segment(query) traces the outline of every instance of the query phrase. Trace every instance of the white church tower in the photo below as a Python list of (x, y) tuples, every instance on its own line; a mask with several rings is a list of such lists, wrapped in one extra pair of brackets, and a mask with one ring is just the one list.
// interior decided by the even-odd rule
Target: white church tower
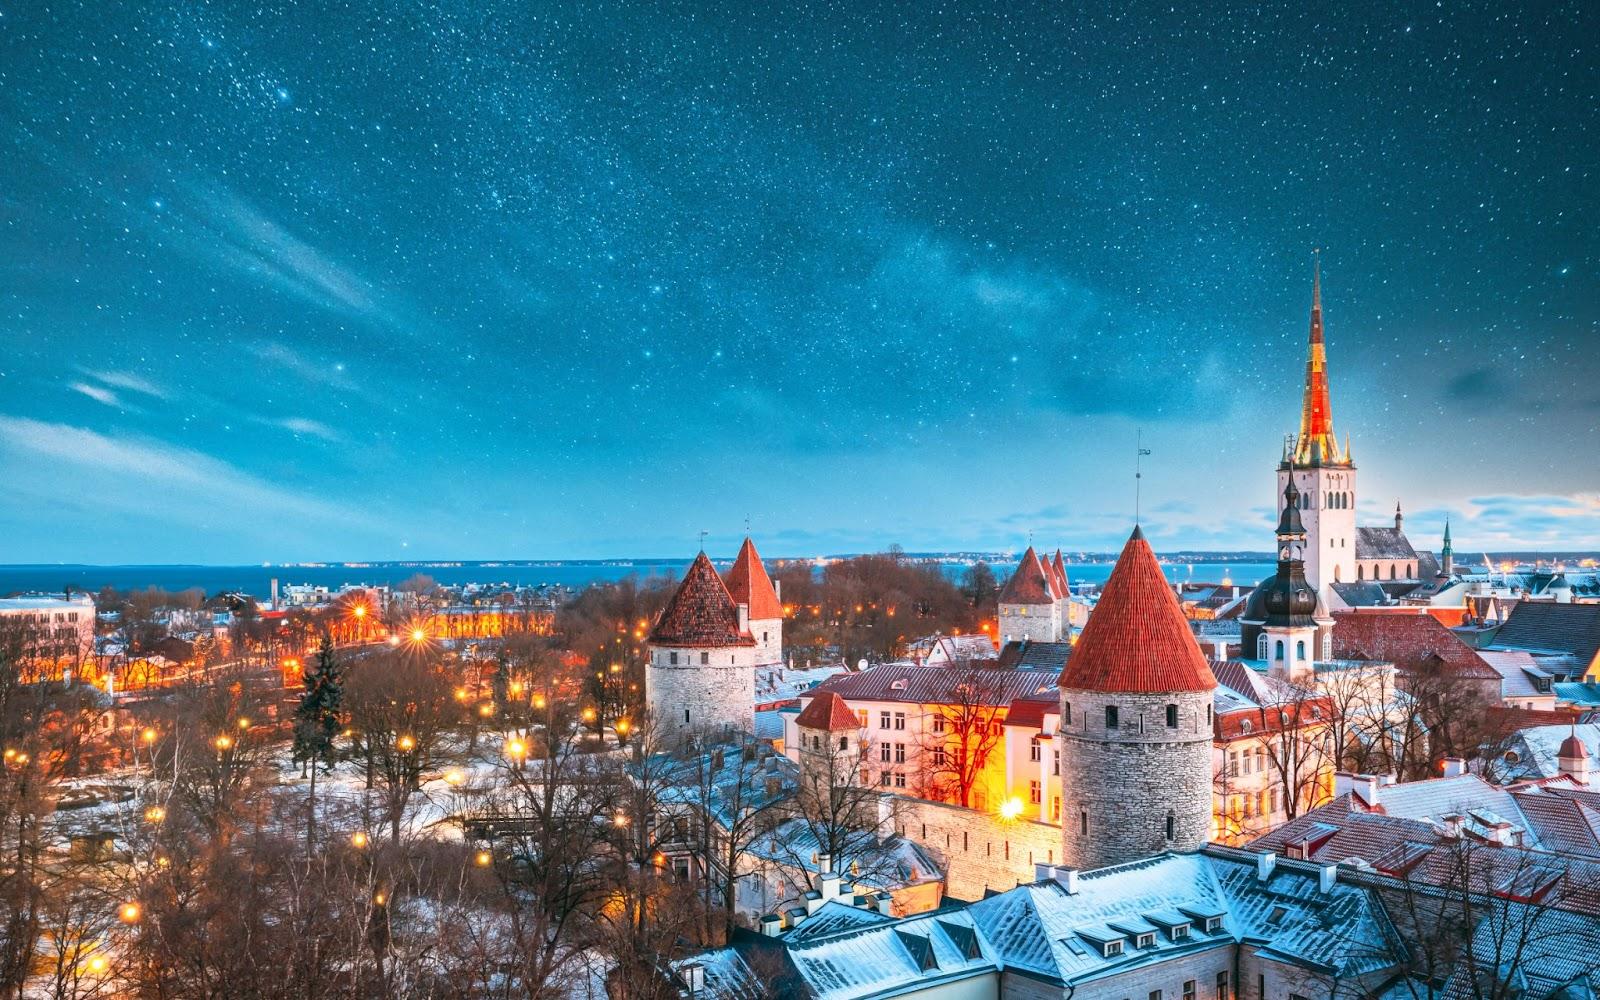
[(1284, 497), (1291, 479), (1299, 496), (1300, 518), (1305, 532), (1304, 575), (1326, 606), (1338, 606), (1330, 598), (1330, 584), (1357, 580), (1356, 473), (1347, 439), (1342, 449), (1335, 435), (1332, 418), (1320, 296), (1320, 256), (1315, 270), (1304, 393), (1299, 435), (1287, 442), (1277, 477), (1277, 510), (1281, 519), (1284, 508)]

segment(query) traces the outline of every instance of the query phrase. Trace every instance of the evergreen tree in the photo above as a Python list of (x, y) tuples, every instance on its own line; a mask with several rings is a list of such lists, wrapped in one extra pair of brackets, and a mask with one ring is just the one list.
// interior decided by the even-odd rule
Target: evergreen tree
[(507, 654), (502, 650), (496, 655), (496, 665), (492, 683), (491, 692), (496, 718), (504, 718), (509, 703), (510, 663)]
[(310, 776), (308, 840), (315, 840), (316, 775), (322, 766), (331, 769), (335, 738), (340, 730), (340, 709), (342, 700), (341, 671), (331, 638), (324, 636), (313, 664), (303, 672), (304, 690), (296, 710), (293, 747), (295, 757), (309, 767)]

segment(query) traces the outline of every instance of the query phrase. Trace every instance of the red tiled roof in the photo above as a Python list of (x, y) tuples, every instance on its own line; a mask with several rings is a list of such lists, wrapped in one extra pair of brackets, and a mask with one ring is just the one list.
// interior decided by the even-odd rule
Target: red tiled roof
[(749, 634), (740, 631), (737, 606), (705, 553), (701, 552), (686, 572), (683, 580), (650, 634), (650, 641), (658, 645), (719, 647), (753, 645), (754, 641)]
[(1420, 612), (1412, 614), (1376, 614), (1361, 612), (1334, 612), (1332, 638), (1334, 657), (1390, 661), (1402, 670), (1415, 670), (1430, 656), (1438, 656), (1452, 672), (1461, 677), (1498, 681), (1499, 674), (1437, 618)]
[(1054, 696), (1048, 697), (1037, 695), (1031, 695), (1012, 700), (1003, 723), (1008, 726), (1020, 726), (1043, 729), (1045, 715), (1059, 712), (1059, 698)]
[(782, 607), (775, 590), (751, 539), (746, 537), (733, 564), (729, 569), (724, 579), (727, 589), (736, 603), (748, 604), (748, 619), (753, 620), (777, 619), (783, 617)]
[(1214, 690), (1217, 682), (1142, 531), (1136, 527), (1124, 548), (1058, 681), (1062, 688), (1111, 692), (1146, 693)]
[(797, 725), (802, 728), (827, 730), (831, 732), (861, 729), (860, 720), (850, 708), (844, 699), (835, 692), (825, 692), (812, 699), (810, 703), (800, 712), (796, 720)]
[(1031, 545), (1024, 554), (1016, 570), (1011, 576), (997, 600), (1003, 604), (1022, 604), (1026, 605), (1049, 604), (1054, 602), (1054, 590), (1044, 565)]
[(1053, 556), (1052, 565), (1053, 574), (1055, 579), (1057, 594), (1062, 597), (1066, 597), (1068, 593), (1068, 582), (1064, 562), (1061, 551), (1057, 549)]

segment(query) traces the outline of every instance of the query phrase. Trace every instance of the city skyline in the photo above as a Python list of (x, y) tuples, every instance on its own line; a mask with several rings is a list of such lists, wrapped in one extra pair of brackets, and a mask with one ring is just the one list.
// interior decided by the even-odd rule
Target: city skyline
[(15, 177), (0, 206), (0, 332), (13, 347), (0, 362), (0, 563), (125, 563), (670, 557), (748, 530), (774, 555), (853, 551), (1053, 548), (1115, 552), (1133, 521), (1136, 435), (1146, 448), (1141, 521), (1157, 550), (1270, 550), (1275, 466), (1299, 416), (1314, 245), (1321, 247), (1332, 412), (1361, 472), (1358, 521), (1384, 523), (1400, 501), (1418, 547), (1436, 548), (1447, 516), (1459, 552), (1600, 548), (1600, 425), (1594, 73), (1573, 39), (1596, 17), (1585, 10), (1280, 11), (1220, 20), (1151, 5), (1109, 13), (922, 14), (831, 10), (783, 24), (714, 3), (664, 13), (622, 3), (594, 13), (493, 4), (420, 16), (395, 3), (356, 10), (226, 11), (163, 3), (135, 14), (83, 4), (10, 12), (0, 24), (0, 135)]

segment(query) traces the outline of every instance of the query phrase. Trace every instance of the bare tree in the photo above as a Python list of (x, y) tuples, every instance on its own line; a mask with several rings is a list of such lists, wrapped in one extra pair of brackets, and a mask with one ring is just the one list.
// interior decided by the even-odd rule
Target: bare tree
[(950, 695), (931, 709), (920, 749), (928, 794), (970, 808), (992, 756), (1003, 744), (1003, 725), (1000, 714), (1009, 704), (1003, 694), (1004, 673), (996, 668), (969, 667), (951, 668), (961, 670), (961, 677), (950, 689)]
[(442, 742), (458, 718), (451, 682), (431, 648), (419, 643), (356, 660), (348, 667), (343, 699), (354, 742), (366, 766), (368, 788), (376, 791), (380, 822), (389, 827), (391, 840), (398, 843), (409, 808), (419, 790), (422, 774), (436, 765)]

